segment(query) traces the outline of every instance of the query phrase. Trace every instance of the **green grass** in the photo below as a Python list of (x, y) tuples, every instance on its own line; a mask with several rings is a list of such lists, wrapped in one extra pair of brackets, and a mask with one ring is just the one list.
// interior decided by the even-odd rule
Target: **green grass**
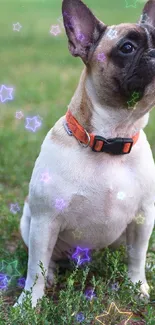
[[(14, 100), (0, 104), (0, 264), (3, 260), (9, 263), (18, 261), (18, 270), (22, 276), (26, 276), (27, 262), (27, 255), (18, 231), (21, 212), (15, 215), (10, 212), (10, 204), (18, 202), (22, 211), (24, 199), (28, 192), (28, 186), (35, 160), (39, 153), (41, 144), (47, 132), (53, 125), (58, 118), (66, 112), (68, 104), (76, 88), (83, 66), (79, 58), (74, 58), (69, 54), (66, 36), (63, 29), (61, 34), (55, 38), (49, 33), (51, 25), (56, 25), (61, 14), (61, 0), (9, 0), (5, 1), (1, 0), (0, 5), (1, 18), (0, 25), (1, 50), (0, 55), (0, 83), (14, 88)], [(123, 258), (124, 254), (123, 250), (113, 253), (107, 250), (93, 256), (88, 271), (87, 266), (77, 269), (74, 265), (72, 270), (57, 274), (55, 285), (41, 303), (37, 310), (32, 310), (28, 298), (23, 308), (24, 320), (18, 310), (10, 308), (22, 290), (17, 285), (18, 276), (14, 276), (7, 290), (1, 291), (0, 314), (0, 325), (57, 324), (79, 324), (76, 320), (76, 314), (82, 312), (85, 318), (82, 324), (100, 324), (94, 321), (96, 316), (109, 308), (110, 304), (114, 301), (121, 310), (131, 310), (134, 314), (134, 319), (141, 319), (148, 325), (155, 325), (155, 306), (153, 302), (155, 298), (155, 271), (148, 270), (147, 275), (149, 283), (152, 288), (151, 293), (151, 299), (149, 303), (139, 300), (139, 289), (132, 286), (127, 277)], [(124, 0), (113, 1), (105, 0), (85, 1), (98, 17), (106, 23), (113, 24), (124, 22), (135, 22), (141, 14), (142, 5), (137, 4), (137, 8), (126, 8)], [(34, 134), (25, 129), (25, 117), (38, 114), (42, 119), (42, 127)], [(155, 153), (155, 135), (153, 131), (155, 119), (155, 110), (151, 114), (151, 118), (146, 130), (154, 155)], [(155, 245), (155, 232), (151, 239), (147, 258), (153, 265)], [(91, 301), (87, 300), (83, 294), (87, 288), (94, 288), (97, 298)], [(23, 26), (20, 32), (14, 32), (12, 24), (18, 22)], [(119, 281), (120, 289), (112, 292), (110, 285)], [(15, 119), (15, 112), (22, 110), (24, 118), (20, 120)], [(113, 319), (111, 325), (117, 323), (122, 319)]]

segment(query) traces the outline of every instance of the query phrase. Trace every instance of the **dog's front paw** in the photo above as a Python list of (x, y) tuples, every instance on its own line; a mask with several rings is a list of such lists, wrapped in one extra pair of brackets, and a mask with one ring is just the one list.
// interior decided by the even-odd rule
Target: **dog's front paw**
[[(31, 300), (31, 303), (32, 307), (36, 307), (37, 303), (38, 300), (43, 297), (44, 293), (44, 290), (41, 287), (35, 288), (35, 291), (33, 287), (32, 293), (30, 292), (29, 291), (29, 296)], [(12, 306), (14, 307), (21, 306), (23, 303), (26, 297), (26, 293), (23, 291), (19, 297), (17, 302)]]
[(149, 294), (149, 290), (150, 290), (149, 286), (146, 280), (146, 278), (142, 277), (137, 274), (132, 273), (134, 272), (129, 271), (128, 274), (128, 275), (130, 279), (133, 283), (134, 284), (138, 283), (140, 280), (142, 284), (140, 286), (140, 291), (141, 293), (140, 298), (148, 298), (148, 299), (150, 298)]
[(142, 284), (140, 288), (141, 292), (141, 298), (144, 298), (145, 297), (149, 299), (150, 297), (149, 293), (150, 289), (148, 283), (146, 282)]

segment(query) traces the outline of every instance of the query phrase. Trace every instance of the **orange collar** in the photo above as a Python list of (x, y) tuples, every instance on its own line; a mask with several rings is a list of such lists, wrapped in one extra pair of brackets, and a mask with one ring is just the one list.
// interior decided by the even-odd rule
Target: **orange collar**
[(74, 137), (85, 147), (86, 147), (90, 146), (94, 152), (104, 152), (116, 155), (125, 154), (131, 153), (130, 152), (132, 148), (132, 147), (137, 141), (139, 137), (139, 132), (131, 138), (120, 138), (106, 139), (100, 136), (95, 135), (91, 133), (88, 133), (78, 122), (74, 117), (69, 109), (66, 114), (66, 121), (64, 124), (64, 126), (66, 130), (69, 135), (74, 135)]

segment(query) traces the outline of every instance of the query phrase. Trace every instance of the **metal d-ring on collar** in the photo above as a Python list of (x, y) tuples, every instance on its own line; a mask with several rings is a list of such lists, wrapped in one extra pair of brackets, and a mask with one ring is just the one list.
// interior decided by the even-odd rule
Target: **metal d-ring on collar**
[[(69, 136), (73, 136), (73, 134), (68, 125), (66, 121), (64, 121), (63, 124), (64, 127)], [(90, 136), (88, 132), (84, 129), (84, 130), (86, 134), (88, 139), (88, 143), (86, 144), (84, 144), (78, 140), (79, 144), (86, 148), (87, 147), (89, 146), (90, 142)]]
[(71, 130), (70, 130), (66, 121), (65, 122), (64, 120), (63, 125), (66, 131), (69, 136), (73, 136), (73, 134)]
[(79, 144), (86, 148), (89, 146), (90, 142), (90, 136), (88, 132), (84, 129), (85, 132), (87, 136), (88, 140), (87, 144), (84, 144), (78, 140)]

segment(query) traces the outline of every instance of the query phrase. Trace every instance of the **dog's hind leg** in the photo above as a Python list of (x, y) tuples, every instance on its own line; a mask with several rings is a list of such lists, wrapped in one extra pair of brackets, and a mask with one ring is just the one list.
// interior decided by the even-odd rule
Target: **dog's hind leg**
[(28, 198), (26, 198), (23, 210), (23, 214), (20, 221), (20, 229), (22, 238), (26, 246), (28, 247), (29, 243), (29, 236), (30, 228), (31, 214), (28, 201)]

